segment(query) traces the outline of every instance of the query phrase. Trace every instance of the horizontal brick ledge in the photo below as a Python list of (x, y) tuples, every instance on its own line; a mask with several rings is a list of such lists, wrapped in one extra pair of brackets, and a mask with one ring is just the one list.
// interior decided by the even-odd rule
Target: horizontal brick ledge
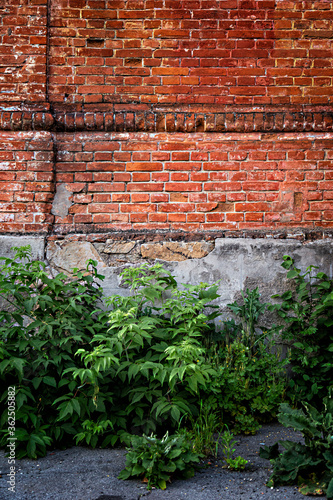
[(95, 112), (87, 113), (55, 113), (55, 125), (57, 130), (65, 131), (88, 130), (125, 132), (204, 132), (208, 133), (217, 132), (297, 132), (333, 131), (333, 112), (324, 111), (318, 112), (237, 112), (213, 113), (169, 112), (124, 112), (104, 113)]
[(47, 239), (50, 241), (64, 239), (74, 241), (104, 242), (110, 238), (117, 241), (125, 241), (129, 240), (133, 241), (144, 242), (175, 241), (212, 241), (218, 238), (236, 238), (259, 239), (293, 239), (303, 242), (328, 239), (333, 239), (333, 230), (325, 230), (315, 229), (311, 230), (299, 229), (287, 229), (278, 231), (250, 230), (236, 231), (207, 231), (197, 232), (175, 231), (151, 231), (147, 230), (143, 231), (117, 231), (80, 233), (76, 231), (69, 233), (49, 233)]
[(26, 130), (52, 130), (73, 132), (78, 131), (142, 132), (179, 132), (183, 133), (204, 132), (208, 133), (219, 132), (328, 132), (333, 130), (333, 111), (326, 110), (310, 111), (245, 111), (203, 112), (180, 111), (174, 112), (154, 111), (92, 111), (85, 112), (77, 111), (69, 112), (56, 111), (53, 115), (49, 112), (9, 111), (0, 111), (0, 130), (9, 130), (13, 131)]
[(42, 130), (51, 130), (54, 125), (54, 118), (50, 112), (46, 111), (23, 111), (18, 109), (14, 111), (8, 110), (0, 111), (0, 130), (17, 131)]

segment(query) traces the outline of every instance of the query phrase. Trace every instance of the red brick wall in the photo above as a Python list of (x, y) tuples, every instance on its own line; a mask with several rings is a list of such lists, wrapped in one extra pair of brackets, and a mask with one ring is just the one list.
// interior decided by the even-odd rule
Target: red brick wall
[(49, 228), (49, 223), (53, 221), (53, 217), (50, 213), (54, 190), (53, 155), (53, 142), (50, 132), (20, 132), (16, 133), (2, 132), (0, 136), (0, 232), (19, 233), (47, 232)]
[(30, 102), (34, 103), (45, 102), (46, 84), (46, 52), (47, 30), (47, 13), (46, 0), (1, 0), (0, 5), (0, 85), (1, 89), (0, 101), (11, 102)]
[[(333, 223), (332, 185), (333, 115), (331, 104), (333, 65), (333, 1), (244, 0), (0, 0), (0, 88), (1, 194), (0, 231), (5, 232), (109, 232), (121, 230), (168, 231), (230, 231), (332, 228)], [(73, 203), (65, 219), (51, 214), (56, 183), (64, 183), (73, 194)]]
[(333, 174), (332, 170), (333, 150), (333, 134), (314, 134), (311, 138), (304, 134), (294, 134), (278, 136), (267, 136), (263, 134), (124, 134), (87, 133), (83, 134), (59, 134), (58, 141), (57, 183), (64, 182), (74, 194), (74, 202), (65, 220), (55, 219), (56, 230), (62, 232), (73, 231), (148, 230), (181, 230), (190, 231), (201, 230), (278, 229), (282, 227), (330, 227), (333, 216)]
[(51, 26), (51, 68), (50, 91), (53, 102), (94, 103), (98, 102), (161, 103), (166, 104), (183, 103), (260, 105), (273, 104), (329, 104), (332, 96), (332, 47), (333, 21), (332, 1), (245, 0), (126, 0), (58, 0), (53, 3)]
[(30, 132), (18, 134), (8, 133), (2, 136), (1, 199), (1, 227), (3, 231), (16, 232), (46, 231), (51, 221), (55, 233), (81, 232), (85, 233), (136, 230), (193, 231), (213, 231), (254, 229), (279, 230), (286, 227), (310, 229), (331, 227), (333, 216), (333, 174), (332, 170), (333, 148), (333, 134), (292, 134), (279, 136), (262, 134), (133, 134), (101, 133), (57, 134), (56, 182), (65, 184), (68, 191), (73, 193), (73, 203), (65, 218), (50, 215), (54, 189), (52, 165), (53, 145), (51, 133)]

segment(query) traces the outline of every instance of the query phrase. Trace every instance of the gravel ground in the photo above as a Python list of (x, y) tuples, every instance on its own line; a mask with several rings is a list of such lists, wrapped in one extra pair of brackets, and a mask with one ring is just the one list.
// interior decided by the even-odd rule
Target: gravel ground
[(270, 462), (259, 457), (259, 449), (262, 444), (271, 445), (280, 439), (301, 440), (301, 434), (277, 424), (263, 426), (256, 436), (238, 436), (239, 443), (236, 448), (235, 456), (240, 455), (250, 461), (242, 473), (222, 468), (222, 462), (217, 460), (199, 470), (192, 479), (184, 480), (176, 480), (167, 486), (165, 491), (157, 490), (147, 491), (145, 485), (138, 480), (121, 481), (116, 478), (125, 465), (125, 449), (90, 449), (82, 447), (74, 447), (70, 449), (50, 452), (43, 458), (36, 460), (21, 460), (16, 462), (16, 493), (8, 491), (8, 476), (9, 466), (2, 450), (0, 454), (0, 500), (139, 500), (140, 498), (150, 500), (245, 500), (268, 499), (290, 500), (305, 499), (294, 487), (282, 487), (271, 489), (265, 486), (270, 474)]

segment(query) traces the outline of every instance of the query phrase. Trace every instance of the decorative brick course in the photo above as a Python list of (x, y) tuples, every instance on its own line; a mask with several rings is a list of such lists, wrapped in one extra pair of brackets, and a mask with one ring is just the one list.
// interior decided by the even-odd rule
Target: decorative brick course
[(207, 132), (262, 132), (333, 131), (333, 112), (331, 107), (306, 107), (301, 110), (295, 107), (282, 110), (277, 107), (266, 107), (262, 110), (231, 106), (213, 110), (211, 106), (192, 106), (185, 110), (186, 106), (156, 109), (151, 105), (145, 106), (146, 110), (119, 110), (119, 105), (107, 105), (107, 111), (102, 109), (90, 111), (88, 106), (84, 106), (85, 111), (68, 111), (62, 110), (54, 111), (22, 111), (19, 107), (14, 111), (0, 105), (0, 130), (30, 130), (79, 131), (92, 130), (109, 132), (113, 131), (122, 132)]

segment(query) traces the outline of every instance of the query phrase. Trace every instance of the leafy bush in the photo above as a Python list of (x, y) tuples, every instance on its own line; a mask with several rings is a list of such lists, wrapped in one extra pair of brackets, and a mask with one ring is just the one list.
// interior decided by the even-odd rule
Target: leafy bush
[[(0, 276), (0, 293), (5, 301), (10, 307), (5, 311), (0, 311), (0, 379), (3, 390), (1, 394), (1, 428), (5, 430), (8, 417), (6, 405), (7, 387), (16, 386), (16, 419), (17, 457), (29, 456), (35, 458), (40, 455), (44, 455), (51, 442), (65, 445), (74, 433), (82, 430), (81, 420), (89, 418), (93, 412), (101, 413), (102, 400), (96, 408), (93, 402), (93, 387), (88, 385), (80, 386), (70, 377), (65, 376), (67, 368), (83, 366), (75, 356), (78, 346), (89, 350), (89, 343), (94, 334), (105, 331), (107, 317), (98, 308), (98, 304), (102, 297), (102, 289), (94, 283), (94, 278), (103, 279), (97, 273), (95, 261), (89, 261), (86, 274), (76, 271), (72, 280), (62, 273), (51, 278), (44, 263), (37, 261), (31, 261), (31, 251), (29, 247), (16, 248), (15, 259), (2, 259), (3, 263)], [(8, 431), (1, 431), (0, 446), (6, 446)]]
[(128, 452), (126, 458), (126, 467), (118, 476), (119, 479), (127, 479), (132, 476), (137, 476), (142, 477), (144, 482), (147, 482), (147, 488), (156, 487), (165, 490), (167, 481), (170, 481), (172, 476), (177, 475), (188, 478), (194, 476), (194, 464), (200, 461), (200, 454), (193, 452), (193, 447), (190, 441), (187, 440), (185, 435), (173, 435), (169, 436), (168, 432), (159, 440), (155, 435), (147, 436), (132, 436), (131, 441), (132, 447), (127, 448)]
[(293, 409), (287, 404), (281, 404), (278, 420), (286, 427), (290, 427), (302, 432), (304, 439), (304, 444), (290, 441), (279, 441), (286, 450), (280, 455), (277, 444), (272, 447), (261, 448), (260, 457), (271, 459), (273, 466), (273, 473), (267, 486), (273, 486), (293, 484), (297, 481), (300, 486), (299, 491), (304, 494), (326, 494), (328, 499), (333, 499), (333, 405), (332, 390), (323, 401), (324, 411), (321, 413), (310, 404), (304, 403), (304, 409)]
[(251, 291), (247, 290), (243, 297), (242, 303), (237, 302), (227, 305), (236, 316), (236, 320), (229, 320), (223, 327), (221, 334), (223, 339), (218, 354), (219, 363), (216, 369), (217, 375), (211, 388), (214, 392), (219, 406), (223, 412), (223, 421), (232, 426), (235, 433), (253, 434), (259, 429), (261, 424), (269, 421), (275, 418), (280, 404), (284, 397), (286, 385), (286, 378), (284, 369), (287, 362), (286, 360), (279, 361), (280, 356), (277, 352), (273, 352), (275, 347), (271, 332), (259, 328), (259, 322), (267, 304), (261, 302), (258, 289)]
[(207, 315), (202, 311), (209, 306), (210, 301), (217, 297), (217, 285), (210, 286), (204, 283), (194, 286), (187, 285), (184, 290), (179, 290), (173, 277), (158, 264), (151, 268), (146, 265), (136, 268), (126, 269), (122, 274), (124, 282), (130, 284), (133, 295), (129, 297), (113, 296), (107, 302), (113, 308), (109, 315), (109, 329), (107, 333), (95, 335), (92, 341), (92, 352), (81, 348), (77, 353), (83, 360), (86, 368), (72, 370), (75, 378), (79, 377), (82, 383), (88, 382), (96, 385), (100, 395), (105, 392), (105, 378), (112, 381), (112, 394), (114, 413), (118, 408), (127, 424), (125, 427), (128, 432), (155, 432), (177, 427), (182, 415), (196, 413), (200, 398), (205, 392), (207, 383), (216, 373), (211, 362), (206, 361), (204, 343), (210, 329), (209, 322), (218, 314), (214, 311)]
[(280, 295), (276, 294), (272, 297), (281, 299), (280, 303), (270, 306), (269, 310), (275, 310), (283, 320), (283, 324), (275, 327), (273, 331), (279, 334), (291, 346), (290, 359), (293, 373), (293, 377), (290, 383), (292, 390), (298, 401), (310, 401), (315, 405), (321, 404), (328, 387), (332, 384), (333, 376), (333, 281), (328, 276), (321, 272), (313, 275), (314, 266), (309, 266), (304, 274), (295, 266), (292, 257), (284, 256), (282, 266), (288, 270), (287, 276), (291, 281), (291, 289)]
[(219, 405), (223, 413), (223, 421), (232, 426), (233, 432), (238, 433), (253, 434), (259, 429), (261, 424), (271, 421), (276, 416), (280, 403), (284, 398), (286, 383), (284, 370), (285, 361), (280, 361), (276, 355), (269, 352), (267, 348), (263, 343), (258, 345), (253, 355), (245, 345), (236, 341), (227, 348), (225, 360), (217, 369), (218, 374), (212, 387)]
[[(102, 288), (94, 282), (104, 278), (97, 273), (96, 262), (90, 261), (84, 273), (75, 270), (71, 278), (61, 273), (51, 277), (42, 261), (31, 261), (31, 251), (24, 247), (17, 250), (14, 259), (4, 259), (0, 281), (0, 294), (11, 306), (8, 311), (0, 311), (0, 379), (3, 387), (16, 386), (18, 457), (44, 455), (48, 446), (68, 446), (74, 442), (97, 446), (112, 446), (119, 440), (123, 442), (128, 434), (153, 432), (161, 435), (178, 427), (182, 418), (186, 418), (198, 450), (206, 452), (216, 446), (212, 440), (213, 427), (226, 422), (234, 426), (235, 432), (255, 432), (261, 422), (271, 418), (283, 396), (284, 382), (280, 377), (283, 366), (267, 347), (268, 335), (257, 335), (257, 322), (264, 307), (256, 290), (244, 296), (244, 306), (239, 306), (240, 323), (235, 323), (238, 333), (233, 341), (228, 343), (223, 333), (215, 331), (214, 319), (219, 315), (218, 306), (211, 303), (218, 297), (218, 284), (184, 285), (180, 290), (174, 277), (159, 264), (125, 269), (121, 276), (124, 284), (132, 288), (130, 297), (113, 296), (106, 301), (110, 311), (102, 310)], [(1, 394), (1, 426), (5, 429), (7, 418), (6, 403), (7, 391)], [(0, 445), (6, 445), (7, 431), (2, 431)], [(233, 303), (234, 313), (239, 305)], [(212, 416), (205, 410), (212, 408)]]

